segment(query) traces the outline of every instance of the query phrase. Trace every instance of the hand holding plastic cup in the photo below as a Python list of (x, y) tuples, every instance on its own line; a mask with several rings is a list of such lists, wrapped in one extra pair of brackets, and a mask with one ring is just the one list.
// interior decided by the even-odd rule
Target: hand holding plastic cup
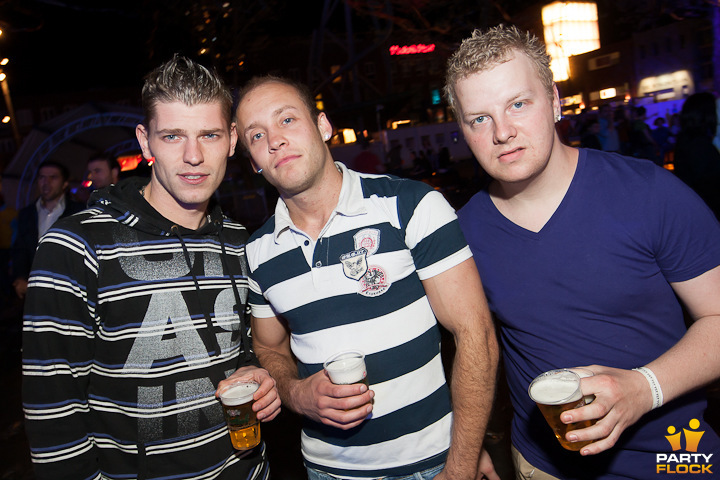
[(364, 356), (363, 352), (355, 351), (348, 351), (338, 353), (332, 356), (324, 362), (324, 368), (333, 384), (346, 385), (358, 383), (363, 383), (368, 387), (367, 375)]
[[(585, 378), (589, 377), (594, 376), (594, 372), (587, 368), (581, 367), (574, 367), (569, 369), (577, 374), (581, 378)], [(586, 405), (591, 403), (595, 400), (595, 395), (589, 394), (584, 396)]]
[(530, 397), (537, 405), (563, 448), (573, 451), (578, 451), (583, 447), (593, 442), (592, 441), (570, 442), (566, 440), (566, 434), (571, 431), (588, 427), (594, 424), (597, 420), (590, 420), (568, 424), (561, 423), (560, 415), (565, 411), (581, 407), (591, 402), (594, 396), (583, 396), (580, 386), (581, 375), (589, 376), (593, 373), (586, 369), (559, 369), (546, 372), (536, 377), (530, 384), (528, 391)]
[(238, 450), (250, 450), (259, 444), (261, 440), (260, 424), (252, 407), (254, 402), (253, 396), (259, 387), (258, 383), (250, 381), (238, 381), (231, 384), (218, 394), (223, 407), (224, 413), (233, 447)]

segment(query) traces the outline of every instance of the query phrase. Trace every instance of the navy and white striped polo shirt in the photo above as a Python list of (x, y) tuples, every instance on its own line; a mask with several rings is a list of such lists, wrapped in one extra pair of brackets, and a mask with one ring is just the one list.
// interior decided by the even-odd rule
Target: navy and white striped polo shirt
[(450, 398), (441, 360), (439, 329), (421, 282), (459, 264), (471, 256), (453, 209), (440, 194), (424, 183), (389, 176), (361, 174), (336, 163), (343, 175), (342, 189), (337, 207), (316, 241), (295, 227), (282, 199), (278, 202), (274, 216), (251, 237), (246, 249), (250, 271), (250, 302), (254, 317), (260, 319), (276, 316), (286, 319), (291, 331), (291, 348), (298, 361), (299, 376), (304, 378), (322, 369), (322, 363), (333, 354), (345, 350), (362, 350), (365, 354), (370, 387), (375, 393), (373, 411), (366, 421), (352, 430), (344, 431), (306, 420), (302, 436), (302, 448), (306, 463), (311, 467), (344, 477), (373, 477), (410, 474), (443, 463), (449, 446), (452, 418)]

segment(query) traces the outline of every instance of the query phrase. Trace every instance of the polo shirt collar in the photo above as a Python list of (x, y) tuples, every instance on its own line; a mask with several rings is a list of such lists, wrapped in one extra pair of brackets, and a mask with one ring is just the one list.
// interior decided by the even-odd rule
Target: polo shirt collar
[[(335, 162), (335, 165), (342, 174), (342, 184), (339, 199), (330, 220), (336, 215), (353, 216), (364, 214), (367, 210), (363, 201), (363, 193), (360, 176), (356, 172), (349, 169), (341, 162)], [(280, 234), (293, 228), (297, 230), (292, 221), (287, 206), (282, 198), (279, 198), (275, 209), (275, 220), (274, 239), (278, 243)]]

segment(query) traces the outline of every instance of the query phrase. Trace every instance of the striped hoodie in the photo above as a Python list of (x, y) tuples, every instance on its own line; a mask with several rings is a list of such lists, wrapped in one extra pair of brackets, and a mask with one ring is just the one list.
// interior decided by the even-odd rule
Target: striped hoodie
[(213, 396), (218, 383), (242, 365), (258, 363), (250, 348), (246, 325), (247, 273), (245, 246), (248, 235), (243, 226), (224, 217), (218, 206), (212, 209), (206, 224), (194, 232), (174, 224), (155, 211), (138, 192), (147, 179), (130, 179), (94, 193), (87, 210), (57, 222), (40, 241), (32, 270), (25, 307), (23, 341), (23, 405), (32, 458), (38, 479), (265, 479), (269, 476), (264, 444), (246, 453), (232, 449), (219, 402)]

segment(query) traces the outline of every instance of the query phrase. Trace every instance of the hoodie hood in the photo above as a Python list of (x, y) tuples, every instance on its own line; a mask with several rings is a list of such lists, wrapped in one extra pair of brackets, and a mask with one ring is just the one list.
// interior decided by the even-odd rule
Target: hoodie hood
[(220, 207), (211, 198), (208, 217), (208, 222), (196, 230), (188, 229), (173, 222), (162, 215), (154, 209), (140, 193), (141, 188), (149, 183), (149, 179), (140, 177), (133, 177), (121, 181), (117, 184), (97, 190), (91, 194), (88, 204), (88, 208), (98, 208), (104, 211), (120, 222), (149, 234), (163, 236), (176, 236), (175, 230), (182, 236), (194, 234), (210, 235), (219, 234), (222, 227), (223, 217)]
[[(151, 235), (176, 238), (182, 246), (183, 254), (194, 284), (198, 304), (201, 304), (201, 291), (199, 281), (193, 270), (193, 262), (186, 245), (185, 237), (210, 236), (217, 236), (222, 250), (220, 257), (226, 272), (230, 271), (226, 263), (226, 248), (222, 233), (223, 215), (220, 207), (211, 199), (207, 222), (197, 230), (191, 230), (181, 226), (164, 217), (152, 207), (139, 192), (150, 181), (146, 178), (132, 177), (110, 186), (93, 192), (88, 203), (89, 208), (98, 208), (129, 227)], [(215, 333), (217, 329), (213, 324), (210, 314), (206, 309), (203, 313), (207, 327), (201, 336), (209, 352), (220, 355), (220, 350)], [(246, 363), (252, 359), (252, 352), (245, 321), (245, 325), (241, 326), (241, 334)], [(243, 305), (234, 276), (230, 275), (237, 306)], [(240, 307), (237, 312), (243, 322), (244, 311)]]

